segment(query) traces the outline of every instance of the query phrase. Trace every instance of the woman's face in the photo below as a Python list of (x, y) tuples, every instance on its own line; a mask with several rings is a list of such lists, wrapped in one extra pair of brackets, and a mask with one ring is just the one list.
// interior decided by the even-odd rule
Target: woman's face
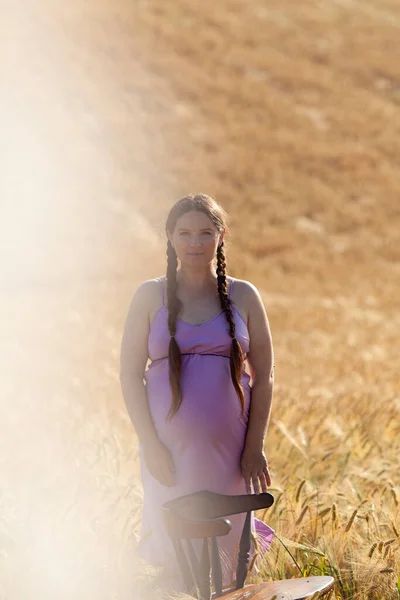
[(172, 236), (169, 232), (168, 236), (182, 265), (196, 267), (205, 266), (213, 261), (216, 254), (217, 248), (223, 238), (225, 231), (220, 233), (210, 218), (205, 213), (198, 211), (190, 211), (181, 216), (177, 221)]

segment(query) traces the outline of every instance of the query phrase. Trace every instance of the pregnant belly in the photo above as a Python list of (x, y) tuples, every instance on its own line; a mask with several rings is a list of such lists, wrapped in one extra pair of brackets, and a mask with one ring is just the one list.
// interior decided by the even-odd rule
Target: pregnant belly
[(243, 372), (242, 381), (245, 394), (245, 413), (241, 417), (241, 403), (231, 381), (229, 357), (197, 355), (182, 355), (181, 387), (183, 396), (181, 405), (176, 414), (168, 421), (167, 416), (172, 400), (168, 374), (168, 361), (164, 360), (152, 365), (145, 375), (148, 401), (151, 414), (160, 439), (171, 449), (180, 449), (210, 445), (217, 446), (222, 450), (240, 452), (243, 447), (247, 423), (250, 398), (249, 376)]

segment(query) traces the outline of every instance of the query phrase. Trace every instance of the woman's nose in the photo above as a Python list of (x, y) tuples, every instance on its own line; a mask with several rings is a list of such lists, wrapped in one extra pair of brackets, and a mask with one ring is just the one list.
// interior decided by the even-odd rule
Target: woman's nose
[(192, 246), (200, 246), (202, 243), (200, 238), (196, 236), (193, 236), (189, 241), (189, 245)]

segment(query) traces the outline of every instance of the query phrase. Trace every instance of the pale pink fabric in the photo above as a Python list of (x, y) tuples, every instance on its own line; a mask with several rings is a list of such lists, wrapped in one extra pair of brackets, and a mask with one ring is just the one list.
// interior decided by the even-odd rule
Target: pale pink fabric
[[(184, 398), (178, 411), (171, 421), (165, 421), (171, 405), (171, 394), (168, 372), (168, 348), (170, 340), (167, 323), (168, 312), (164, 302), (153, 318), (148, 341), (148, 354), (152, 362), (145, 374), (148, 403), (159, 437), (171, 451), (176, 470), (176, 485), (170, 488), (162, 485), (152, 477), (143, 461), (140, 446), (141, 470), (144, 493), (140, 554), (148, 563), (167, 567), (171, 573), (177, 571), (175, 556), (171, 543), (165, 532), (160, 510), (161, 505), (171, 499), (197, 491), (206, 490), (224, 494), (246, 494), (245, 483), (240, 468), (240, 460), (244, 445), (251, 395), (250, 378), (243, 368), (242, 380), (245, 396), (245, 415), (240, 415), (240, 402), (231, 380), (230, 365), (231, 340), (227, 321), (223, 312), (204, 324), (197, 327), (178, 318), (177, 324), (176, 339), (182, 354), (181, 386)], [(245, 515), (229, 516), (233, 530), (226, 536), (219, 538), (218, 542), (224, 556), (224, 581), (229, 583), (233, 575), (237, 549)], [(245, 321), (233, 305), (233, 311), (237, 338), (245, 355), (249, 350), (249, 334)], [(265, 550), (270, 544), (274, 531), (253, 517), (252, 529), (260, 535), (260, 546)], [(160, 277), (160, 288), (162, 295), (163, 286)], [(233, 279), (228, 293), (232, 293)]]

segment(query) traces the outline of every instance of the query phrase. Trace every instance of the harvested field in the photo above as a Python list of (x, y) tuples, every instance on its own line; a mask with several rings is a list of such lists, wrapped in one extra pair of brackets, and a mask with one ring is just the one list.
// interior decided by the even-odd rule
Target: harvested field
[(272, 471), (275, 505), (265, 517), (283, 543), (274, 540), (260, 575), (266, 579), (331, 573), (336, 579), (335, 598), (366, 600), (400, 598), (400, 383), (398, 358), (400, 253), (400, 3), (396, 0), (316, 0), (191, 2), (151, 0), (54, 3), (38, 0), (34, 3), (3, 3), (0, 30), (2, 42), (0, 219), (1, 388), (0, 600), (159, 599), (156, 574), (136, 561), (135, 550), (142, 498), (135, 435), (124, 406), (118, 378), (120, 337), (128, 305), (137, 283), (165, 272), (164, 224), (169, 205), (188, 192), (201, 191), (212, 195), (226, 207), (231, 219), (228, 253), (230, 275), (253, 282), (261, 291), (273, 331), (276, 382), (273, 411), (266, 449)]

